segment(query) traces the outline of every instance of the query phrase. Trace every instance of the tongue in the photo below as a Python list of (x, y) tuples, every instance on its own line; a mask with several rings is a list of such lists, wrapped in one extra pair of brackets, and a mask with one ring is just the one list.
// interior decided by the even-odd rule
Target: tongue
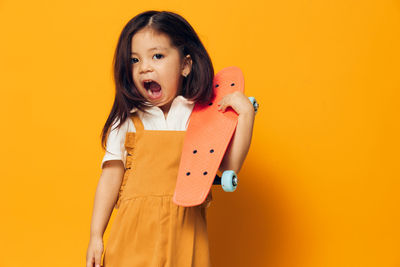
[(151, 82), (149, 89), (154, 92), (157, 92), (161, 90), (161, 88), (159, 84), (155, 82)]

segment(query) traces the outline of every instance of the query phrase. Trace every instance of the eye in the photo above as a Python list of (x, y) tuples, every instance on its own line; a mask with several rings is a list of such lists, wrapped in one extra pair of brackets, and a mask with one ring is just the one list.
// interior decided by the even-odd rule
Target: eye
[(158, 59), (160, 59), (164, 57), (162, 54), (156, 54), (152, 57), (154, 58), (155, 57)]
[(130, 64), (131, 62), (133, 64), (138, 62), (138, 59), (136, 58), (131, 58), (130, 60)]

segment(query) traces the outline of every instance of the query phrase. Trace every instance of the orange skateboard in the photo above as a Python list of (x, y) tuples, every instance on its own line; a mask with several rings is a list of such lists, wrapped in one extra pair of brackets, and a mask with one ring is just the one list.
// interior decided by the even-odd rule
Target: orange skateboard
[[(226, 95), (238, 91), (244, 92), (244, 79), (242, 71), (237, 67), (232, 66), (225, 68), (216, 74), (213, 81), (214, 96), (210, 103), (203, 105), (195, 104), (190, 119), (185, 136), (177, 180), (173, 201), (175, 204), (186, 207), (199, 205), (204, 202), (211, 188), (212, 184), (222, 184), (224, 190), (232, 192), (236, 189), (237, 183), (237, 179), (236, 174), (232, 171), (225, 171), (222, 176), (215, 180), (217, 172), (230, 141), (236, 128), (238, 115), (230, 106), (224, 112), (218, 111), (217, 103)], [(254, 98), (249, 98), (256, 110), (259, 108)]]

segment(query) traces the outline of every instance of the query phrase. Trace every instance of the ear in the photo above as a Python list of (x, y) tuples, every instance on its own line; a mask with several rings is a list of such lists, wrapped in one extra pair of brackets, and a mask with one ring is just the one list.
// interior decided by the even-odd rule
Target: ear
[(191, 55), (186, 55), (186, 56), (183, 60), (182, 71), (182, 75), (185, 77), (187, 77), (191, 71), (192, 65), (192, 60), (190, 56)]

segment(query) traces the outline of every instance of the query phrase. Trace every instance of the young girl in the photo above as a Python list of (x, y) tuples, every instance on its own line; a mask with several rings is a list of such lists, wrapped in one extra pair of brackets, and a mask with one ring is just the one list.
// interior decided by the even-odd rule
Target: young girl
[[(87, 250), (86, 267), (100, 266), (103, 249), (103, 234), (114, 207), (118, 208), (104, 253), (103, 263), (105, 267), (133, 267), (137, 266), (160, 267), (210, 267), (210, 261), (206, 217), (206, 210), (211, 199), (211, 193), (202, 205), (191, 207), (181, 207), (173, 203), (172, 198), (174, 192), (185, 131), (195, 102), (206, 103), (214, 96), (212, 86), (214, 71), (209, 56), (194, 30), (183, 17), (171, 12), (146, 11), (136, 16), (129, 21), (120, 35), (114, 58), (114, 77), (116, 85), (116, 94), (113, 106), (102, 132), (102, 145), (107, 149), (102, 162), (102, 172), (97, 189), (94, 204), (89, 245)], [(219, 104), (220, 112), (224, 112), (227, 107), (233, 108), (239, 115), (236, 131), (220, 166), (220, 171), (231, 169), (238, 173), (250, 146), (254, 117), (254, 109), (247, 97), (243, 93), (237, 92), (224, 97)]]

